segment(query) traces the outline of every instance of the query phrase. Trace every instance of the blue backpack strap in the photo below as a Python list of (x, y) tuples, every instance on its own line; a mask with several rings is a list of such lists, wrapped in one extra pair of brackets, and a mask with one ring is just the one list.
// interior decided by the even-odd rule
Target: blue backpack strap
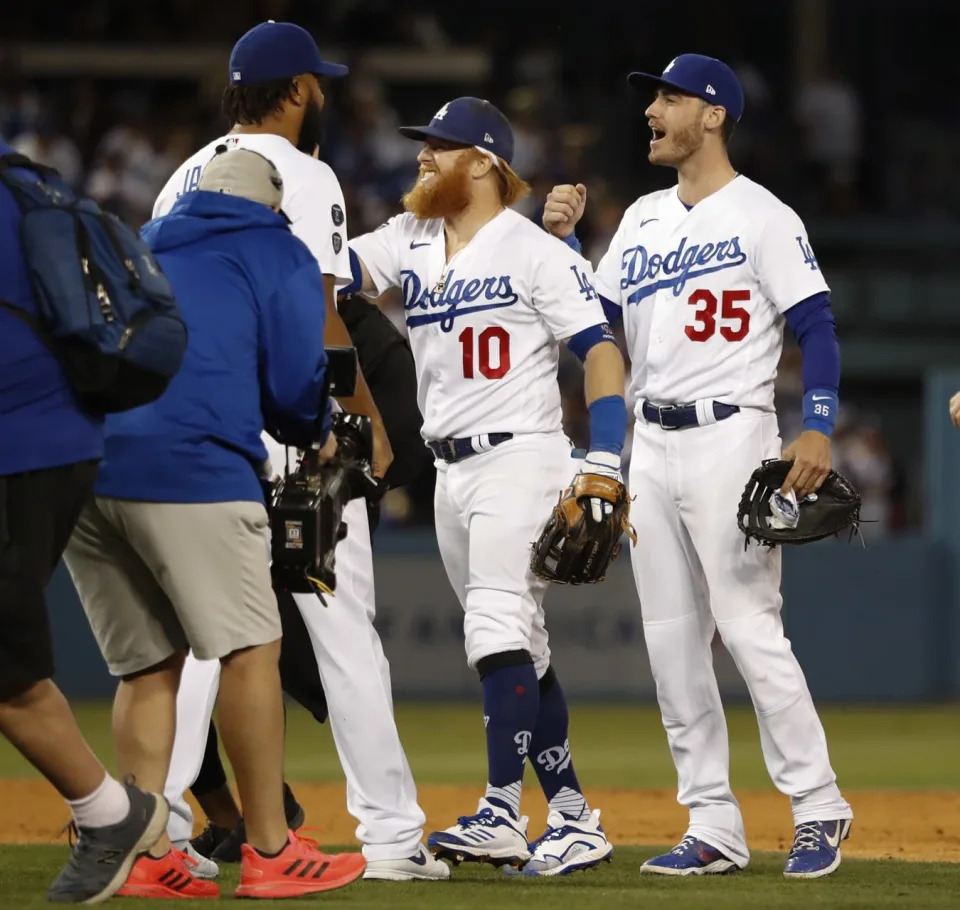
[[(69, 206), (77, 203), (78, 197), (55, 168), (40, 164), (19, 153), (0, 154), (0, 180), (11, 192), (22, 209), (25, 203), (34, 206)], [(32, 171), (38, 179), (31, 179), (21, 174), (13, 173), (18, 169)]]
[[(62, 177), (56, 169), (36, 162), (21, 153), (12, 152), (0, 155), (0, 181), (10, 190), (18, 204), (22, 206), (22, 193), (29, 192), (28, 186), (36, 181), (25, 180), (21, 175), (7, 173), (12, 169), (18, 168), (32, 171), (42, 178), (52, 176), (62, 181)], [(43, 324), (36, 315), (0, 297), (0, 306), (9, 311), (39, 334), (44, 343), (56, 354), (56, 349), (52, 346), (50, 337)]]

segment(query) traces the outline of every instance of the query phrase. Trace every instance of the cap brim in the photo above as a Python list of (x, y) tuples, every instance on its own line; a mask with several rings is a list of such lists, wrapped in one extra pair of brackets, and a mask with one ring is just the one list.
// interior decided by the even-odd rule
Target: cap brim
[(349, 73), (349, 69), (346, 65), (326, 62), (323, 62), (320, 69), (316, 75), (334, 78), (347, 76)]
[(627, 78), (628, 84), (635, 90), (640, 91), (660, 85), (666, 85), (690, 95), (689, 90), (658, 75), (640, 72), (630, 72)]
[[(657, 75), (639, 72), (630, 72), (627, 78), (628, 83), (634, 90), (639, 91), (659, 86), (667, 86), (687, 95), (699, 98), (711, 104), (717, 103), (705, 95), (701, 95), (683, 86)], [(735, 117), (733, 122), (739, 122), (740, 117)], [(719, 105), (724, 107), (730, 113), (724, 105)]]
[(439, 127), (427, 126), (404, 126), (399, 128), (400, 134), (408, 138), (420, 141), (424, 141), (429, 138), (433, 138), (465, 145), (472, 145), (468, 142), (465, 142), (462, 138), (455, 136)]

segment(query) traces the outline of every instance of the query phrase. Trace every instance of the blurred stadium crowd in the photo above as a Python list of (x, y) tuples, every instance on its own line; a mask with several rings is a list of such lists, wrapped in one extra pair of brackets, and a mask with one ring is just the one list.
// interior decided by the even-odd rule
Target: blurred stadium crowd
[[(940, 142), (916, 142), (903, 117), (876, 119), (880, 88), (866, 79), (853, 54), (843, 58), (846, 71), (830, 66), (798, 86), (788, 67), (789, 49), (759, 38), (788, 4), (751, 4), (763, 13), (738, 21), (735, 33), (726, 19), (697, 8), (685, 47), (660, 47), (653, 37), (660, 23), (694, 12), (692, 0), (649, 0), (642, 9), (647, 31), (616, 28), (617, 11), (556, 27), (555, 5), (490, 1), (478, 20), (436, 12), (430, 4), (384, 0), (236, 0), (227, 5), (170, 0), (129, 3), (89, 0), (81, 4), (53, 0), (43, 5), (20, 5), (5, 14), (8, 35), (26, 42), (116, 42), (158, 44), (222, 43), (225, 51), (251, 25), (268, 18), (293, 20), (313, 30), (322, 48), (338, 48), (352, 75), (329, 88), (323, 155), (344, 186), (351, 235), (373, 229), (399, 209), (399, 199), (416, 174), (416, 146), (396, 133), (400, 122), (421, 122), (451, 96), (483, 93), (511, 118), (518, 142), (514, 166), (535, 190), (522, 210), (537, 221), (545, 195), (554, 183), (580, 181), (588, 185), (589, 201), (580, 233), (588, 259), (597, 264), (625, 209), (639, 194), (672, 183), (674, 175), (648, 166), (643, 157), (646, 132), (642, 104), (628, 94), (623, 74), (640, 64), (661, 68), (675, 52), (724, 47), (747, 92), (747, 113), (733, 140), (733, 162), (753, 179), (769, 187), (808, 220), (859, 215), (945, 217), (958, 202), (939, 191), (960, 156), (955, 129)], [(158, 190), (182, 160), (225, 128), (218, 107), (225, 71), (210, 83), (150, 79), (41, 79), (24, 77), (12, 55), (0, 56), (0, 132), (21, 152), (56, 168), (74, 185), (137, 227), (147, 220)], [(834, 438), (834, 464), (862, 490), (871, 538), (915, 522), (907, 508), (902, 467), (890, 453), (878, 426), (842, 397), (841, 422)], [(364, 48), (375, 46), (418, 48), (425, 54), (466, 44), (486, 47), (492, 56), (491, 77), (487, 85), (390, 83), (365, 65)], [(788, 340), (777, 385), (784, 439), (800, 430), (802, 388), (798, 352)], [(432, 468), (415, 485), (390, 496), (384, 524), (431, 523)], [(587, 419), (576, 360), (565, 356), (561, 373), (565, 423), (574, 444), (586, 445)], [(834, 41), (855, 37), (857, 17), (852, 11), (833, 34)], [(904, 65), (897, 83), (902, 91), (910, 91), (909, 68)], [(887, 167), (899, 154), (910, 158), (910, 169)], [(402, 329), (402, 314), (393, 300), (386, 309)], [(874, 151), (879, 129), (886, 141), (883, 158)]]

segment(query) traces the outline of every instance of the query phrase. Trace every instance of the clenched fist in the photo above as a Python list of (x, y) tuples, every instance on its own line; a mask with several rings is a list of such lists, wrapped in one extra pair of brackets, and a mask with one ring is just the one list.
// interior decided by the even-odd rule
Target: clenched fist
[(554, 187), (547, 197), (542, 219), (543, 226), (548, 232), (561, 239), (568, 237), (574, 230), (584, 211), (588, 189), (582, 184), (575, 185), (559, 185)]

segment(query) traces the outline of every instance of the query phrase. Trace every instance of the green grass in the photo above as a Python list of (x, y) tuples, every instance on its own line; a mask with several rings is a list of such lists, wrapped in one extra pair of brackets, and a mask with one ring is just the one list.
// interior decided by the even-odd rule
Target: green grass
[[(858, 707), (830, 706), (821, 709), (834, 767), (844, 788), (960, 789), (960, 705), (938, 706)], [(657, 710), (653, 706), (595, 705), (573, 705), (571, 737), (580, 778), (594, 787), (674, 788), (677, 782)], [(474, 783), (484, 778), (486, 767), (480, 704), (398, 704), (397, 722), (418, 783)], [(343, 778), (327, 724), (320, 726), (301, 708), (292, 705), (288, 712), (287, 777), (292, 781), (339, 781)], [(728, 710), (733, 784), (739, 789), (771, 788), (763, 763), (754, 715), (749, 706), (737, 705)], [(108, 706), (99, 703), (76, 705), (77, 720), (97, 752), (109, 763), (112, 759)], [(36, 777), (32, 768), (4, 741), (0, 740), (0, 778)]]
[[(618, 847), (614, 862), (599, 869), (559, 879), (511, 879), (487, 866), (460, 865), (449, 883), (359, 883), (313, 898), (318, 903), (357, 910), (482, 910), (492, 905), (504, 908), (523, 906), (524, 910), (556, 910), (565, 904), (581, 907), (680, 910), (795, 910), (821, 906), (836, 910), (918, 909), (957, 908), (960, 891), (960, 865), (846, 860), (834, 875), (818, 881), (785, 881), (781, 875), (783, 855), (755, 854), (748, 870), (733, 876), (692, 879), (674, 879), (639, 875), (639, 866), (651, 851)], [(63, 847), (4, 847), (0, 857), (0, 884), (3, 907), (31, 910), (48, 907), (44, 892), (65, 856)], [(156, 910), (157, 902), (127, 898), (116, 904), (126, 910)], [(236, 884), (236, 867), (225, 870), (221, 884), (225, 898), (231, 894)], [(211, 906), (207, 901), (176, 901), (176, 907), (188, 910)], [(272, 906), (305, 906), (305, 901), (260, 902)]]
[[(315, 898), (320, 902), (356, 910), (488, 910), (490, 905), (527, 910), (556, 910), (567, 902), (580, 907), (688, 910), (774, 910), (823, 908), (849, 910), (960, 908), (960, 864), (846, 860), (837, 874), (816, 882), (787, 882), (781, 877), (783, 854), (754, 853), (750, 868), (734, 877), (678, 880), (638, 875), (641, 862), (658, 849), (617, 847), (615, 862), (596, 871), (557, 880), (509, 880), (488, 867), (460, 866), (451, 883), (361, 883)], [(943, 706), (863, 707), (828, 706), (821, 711), (835, 767), (844, 788), (960, 789), (960, 705)], [(676, 780), (658, 714), (653, 706), (580, 705), (573, 705), (572, 738), (580, 777), (595, 787), (675, 788)], [(478, 783), (486, 773), (481, 710), (478, 704), (398, 704), (398, 724), (418, 783)], [(45, 890), (65, 859), (64, 846), (0, 848), (0, 908), (46, 908)], [(307, 713), (292, 705), (288, 714), (287, 775), (290, 780), (342, 781), (342, 776), (327, 724), (319, 727)], [(749, 706), (733, 706), (728, 712), (734, 785), (741, 788), (771, 788), (760, 753), (755, 720)], [(79, 723), (99, 754), (112, 765), (108, 705), (76, 705)], [(5, 741), (0, 741), (0, 777), (19, 778), (37, 775)], [(229, 897), (236, 884), (236, 868), (224, 869), (223, 894)], [(116, 906), (156, 910), (157, 903), (127, 899)], [(177, 901), (177, 908), (210, 906), (207, 902)]]

